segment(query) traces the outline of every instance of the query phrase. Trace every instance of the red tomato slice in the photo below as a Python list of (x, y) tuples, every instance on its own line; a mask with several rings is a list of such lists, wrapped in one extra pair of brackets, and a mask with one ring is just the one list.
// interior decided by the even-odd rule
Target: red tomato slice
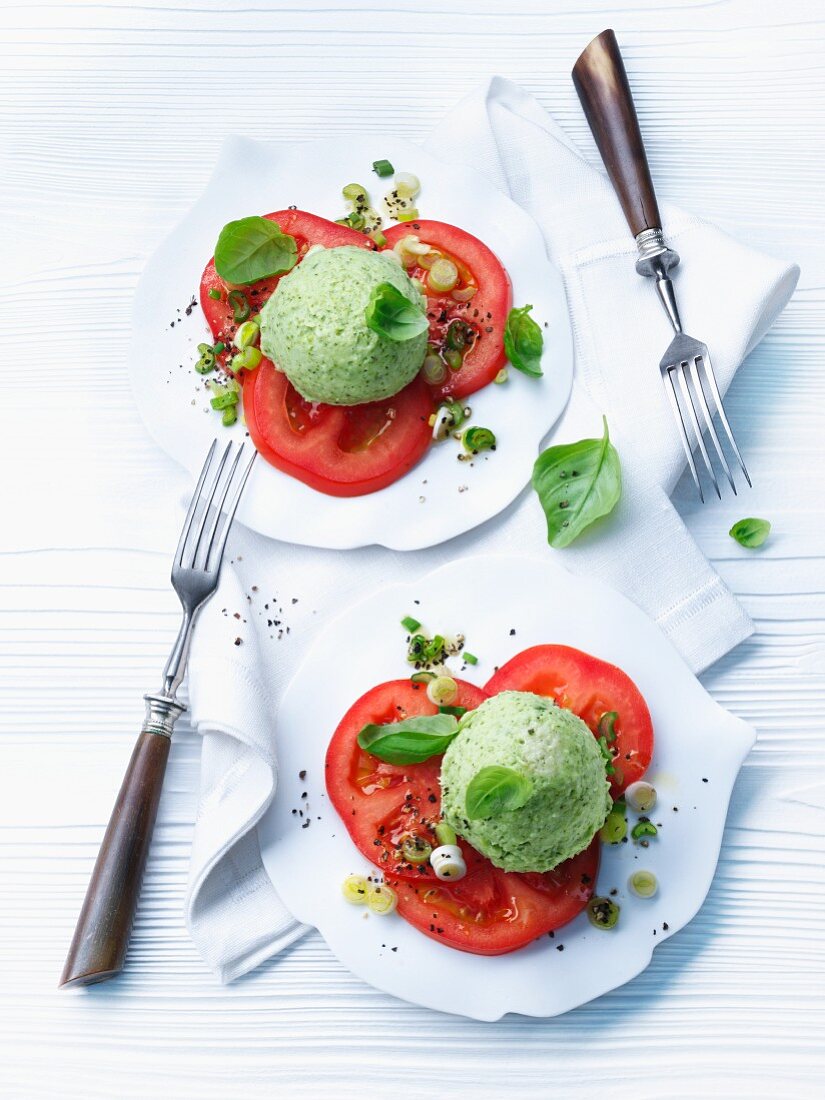
[(451, 947), (479, 955), (500, 955), (519, 949), (537, 938), (566, 924), (581, 912), (594, 891), (600, 856), (599, 839), (595, 838), (585, 851), (546, 874), (505, 873), (482, 858), (461, 880), (448, 886), (442, 882), (413, 882), (400, 878), (384, 877), (398, 894), (398, 913), (426, 935)]
[[(333, 735), (326, 755), (326, 782), (330, 799), (361, 853), (385, 872), (397, 877), (436, 881), (429, 862), (413, 864), (404, 860), (400, 847), (406, 838), (420, 837), (433, 847), (438, 845), (432, 826), (440, 820), (440, 756), (420, 764), (403, 766), (386, 763), (362, 750), (357, 743), (357, 736), (366, 724), (384, 724), (413, 715), (437, 714), (437, 708), (428, 699), (425, 687), (407, 679), (386, 682), (368, 691), (347, 711)], [(460, 680), (457, 704), (471, 710), (487, 697), (481, 689)], [(472, 862), (483, 858), (465, 846)]]
[[(396, 225), (386, 231), (387, 247), (392, 248), (399, 239), (412, 234), (453, 260), (459, 268), (460, 279), (455, 289), (461, 291), (471, 287), (478, 288), (471, 300), (463, 303), (455, 301), (450, 295), (427, 290), (430, 322), (430, 341), (443, 351), (446, 347), (447, 331), (452, 323), (458, 322), (468, 326), (473, 333), (459, 369), (449, 370), (446, 382), (432, 388), (437, 399), (467, 396), (491, 382), (507, 363), (503, 342), (504, 327), (512, 302), (512, 289), (508, 274), (492, 251), (474, 236), (454, 226), (441, 222), (421, 220), (415, 222)], [(425, 268), (417, 266), (407, 270), (411, 277), (420, 279), (426, 288), (428, 272)]]
[[(229, 293), (236, 290), (242, 295), (252, 314), (259, 312), (282, 276), (274, 276), (251, 285), (236, 288), (217, 275), (213, 257), (206, 266), (200, 283), (200, 303), (215, 342), (222, 341), (230, 348), (237, 324), (234, 319), (234, 310), (227, 300)], [(283, 210), (264, 215), (267, 219), (275, 221), (283, 232), (296, 238), (299, 263), (310, 246), (318, 244), (328, 247), (347, 245), (374, 249), (373, 242), (357, 231), (309, 213), (297, 210)], [(220, 291), (220, 300), (209, 297), (209, 291)]]
[(265, 358), (254, 372), (244, 372), (243, 402), (247, 428), (258, 451), (268, 462), (322, 493), (343, 497), (362, 495), (378, 491), (401, 477), (419, 461), (431, 442), (431, 430), (428, 422), (432, 409), (432, 395), (423, 381), (418, 377), (400, 393), (384, 401), (360, 406), (341, 407), (310, 403), (304, 400), (270, 361)]
[(605, 712), (614, 711), (619, 715), (615, 725), (616, 739), (611, 747), (614, 757), (615, 774), (612, 778), (611, 793), (615, 800), (630, 784), (644, 776), (652, 757), (654, 737), (650, 714), (646, 702), (632, 680), (619, 668), (574, 648), (560, 645), (542, 645), (530, 648), (517, 655), (498, 670), (484, 687), (490, 695), (506, 690), (524, 691), (551, 697), (558, 705), (574, 711), (595, 733), (600, 718)]

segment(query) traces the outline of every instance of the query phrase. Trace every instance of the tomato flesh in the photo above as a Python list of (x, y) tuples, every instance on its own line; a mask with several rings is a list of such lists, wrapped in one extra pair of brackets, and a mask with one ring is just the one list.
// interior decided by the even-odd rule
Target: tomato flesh
[(419, 377), (394, 397), (373, 404), (345, 407), (316, 404), (305, 401), (272, 362), (265, 358), (254, 372), (246, 372), (243, 384), (244, 411), (248, 430), (257, 449), (268, 462), (318, 491), (341, 497), (364, 495), (382, 489), (411, 469), (427, 450), (431, 440), (429, 417), (432, 411), (432, 396)]
[(600, 853), (599, 840), (595, 838), (586, 850), (547, 874), (527, 874), (502, 871), (481, 857), (462, 879), (454, 883), (416, 883), (400, 878), (387, 877), (386, 881), (398, 892), (398, 913), (426, 935), (451, 947), (481, 955), (505, 954), (525, 946), (540, 936), (562, 927), (581, 912), (594, 892)]
[[(345, 714), (331, 740), (326, 759), (327, 788), (332, 802), (361, 853), (385, 872), (398, 878), (436, 880), (429, 862), (411, 863), (405, 860), (402, 848), (404, 840), (418, 837), (434, 848), (438, 843), (433, 827), (440, 819), (440, 756), (416, 765), (393, 765), (380, 760), (361, 749), (357, 743), (357, 735), (366, 724), (384, 724), (415, 715), (437, 714), (437, 708), (428, 699), (425, 685), (413, 683), (408, 679), (387, 682), (366, 693)], [(458, 706), (474, 710), (487, 696), (481, 689), (459, 680)], [(462, 847), (471, 864), (483, 858), (462, 843)]]
[(552, 698), (558, 705), (571, 710), (582, 718), (593, 732), (597, 731), (600, 717), (606, 712), (615, 711), (618, 716), (615, 725), (616, 739), (610, 747), (615, 772), (611, 779), (611, 793), (614, 799), (619, 797), (628, 786), (643, 776), (651, 762), (654, 740), (652, 722), (647, 704), (632, 680), (619, 668), (574, 648), (560, 645), (539, 645), (521, 652), (500, 668), (486, 684), (485, 689), (491, 695), (506, 690), (531, 692)]
[(448, 369), (446, 381), (432, 387), (436, 401), (451, 397), (465, 397), (493, 381), (506, 362), (503, 341), (504, 326), (512, 303), (512, 289), (509, 276), (494, 253), (477, 238), (454, 226), (441, 222), (421, 220), (395, 226), (386, 231), (387, 247), (391, 248), (405, 236), (414, 235), (455, 263), (459, 271), (459, 281), (454, 289), (460, 292), (475, 287), (475, 295), (467, 302), (458, 302), (448, 293), (434, 291), (428, 287), (428, 269), (418, 265), (406, 269), (409, 275), (423, 282), (427, 294), (430, 325), (429, 339), (443, 357), (447, 350), (448, 330), (456, 323), (466, 325), (473, 334), (457, 370)]

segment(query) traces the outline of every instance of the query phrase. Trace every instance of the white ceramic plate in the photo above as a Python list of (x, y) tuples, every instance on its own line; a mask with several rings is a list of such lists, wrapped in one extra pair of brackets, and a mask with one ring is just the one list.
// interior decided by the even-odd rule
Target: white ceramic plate
[[(279, 784), (275, 801), (259, 827), (263, 861), (285, 904), (297, 918), (318, 928), (337, 957), (353, 972), (376, 987), (417, 1004), (482, 1020), (494, 1020), (511, 1011), (544, 1018), (566, 1012), (632, 979), (648, 965), (654, 948), (679, 930), (696, 914), (709, 888), (718, 857), (729, 799), (738, 770), (756, 738), (754, 730), (716, 705), (651, 620), (625, 598), (602, 584), (571, 575), (550, 560), (490, 555), (453, 562), (417, 582), (383, 589), (341, 615), (320, 636), (282, 700), (277, 725)], [(649, 776), (660, 794), (651, 820), (663, 826), (647, 850), (630, 843), (604, 850), (596, 889), (602, 895), (616, 887), (622, 915), (618, 927), (609, 933), (591, 928), (584, 913), (564, 928), (511, 955), (488, 958), (457, 952), (422, 935), (399, 917), (369, 916), (343, 899), (339, 888), (346, 875), (372, 869), (353, 845), (324, 792), (324, 758), (329, 738), (346, 709), (360, 694), (381, 681), (405, 675), (404, 636), (398, 620), (411, 612), (432, 630), (463, 631), (480, 664), (461, 675), (482, 685), (498, 666), (529, 645), (553, 642), (573, 645), (621, 666), (635, 681), (649, 704), (657, 737)], [(630, 873), (641, 866), (655, 871), (661, 884), (656, 898), (644, 902), (629, 895), (626, 886)]]
[(564, 408), (572, 382), (573, 353), (565, 295), (560, 275), (547, 259), (542, 239), (531, 218), (477, 173), (439, 163), (415, 145), (390, 137), (347, 137), (286, 147), (234, 137), (226, 142), (205, 193), (148, 263), (136, 291), (129, 367), (138, 408), (150, 433), (165, 451), (196, 476), (213, 436), (244, 438), (243, 426), (225, 430), (208, 407), (208, 393), (194, 369), (197, 343), (210, 339), (199, 304), (186, 316), (185, 308), (197, 294), (201, 273), (224, 223), (237, 217), (296, 206), (333, 219), (345, 213), (339, 189), (347, 182), (361, 181), (378, 200), (388, 187), (370, 171), (373, 160), (385, 156), (400, 170), (415, 172), (424, 183), (419, 206), (424, 217), (453, 223), (477, 235), (495, 251), (512, 277), (515, 304), (533, 303), (533, 317), (545, 328), (544, 379), (532, 380), (513, 370), (506, 386), (489, 386), (469, 399), (475, 422), (494, 429), (500, 443), (496, 453), (472, 464), (458, 462), (455, 441), (431, 449), (419, 465), (404, 478), (376, 494), (345, 500), (321, 494), (261, 461), (257, 463), (241, 504), (240, 521), (261, 533), (287, 541), (335, 549), (377, 544), (407, 550), (435, 545), (475, 527), (502, 511), (527, 484), (539, 446)]

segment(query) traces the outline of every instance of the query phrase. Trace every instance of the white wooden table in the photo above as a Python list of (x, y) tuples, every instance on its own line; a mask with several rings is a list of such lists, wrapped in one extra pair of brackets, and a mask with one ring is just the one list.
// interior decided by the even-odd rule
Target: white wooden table
[[(2, 153), (3, 477), (0, 723), (0, 1094), (4, 1097), (350, 1097), (394, 1091), (436, 1097), (591, 1097), (605, 1090), (636, 1098), (821, 1097), (825, 1091), (825, 874), (823, 870), (825, 682), (825, 462), (825, 263), (822, 246), (825, 211), (825, 21), (821, 0), (637, 1), (623, 11), (597, 0), (474, 0), (327, 0), (325, 4), (263, 0), (52, 3), (3, 1), (0, 16)], [(132, 289), (148, 255), (199, 194), (222, 136), (234, 130), (285, 140), (389, 128), (419, 140), (442, 112), (484, 76), (497, 72), (521, 81), (592, 152), (568, 71), (580, 47), (609, 24), (622, 42), (659, 192), (804, 268), (800, 288), (780, 321), (739, 374), (729, 406), (757, 486), (741, 503), (698, 505), (684, 484), (677, 502), (697, 538), (758, 623), (759, 634), (703, 677), (718, 701), (757, 726), (761, 736), (737, 786), (716, 881), (699, 917), (658, 951), (649, 970), (635, 982), (559, 1020), (479, 1024), (415, 1009), (371, 990), (345, 972), (315, 935), (228, 989), (217, 986), (185, 936), (182, 907), (198, 768), (198, 740), (184, 727), (176, 740), (127, 971), (119, 981), (79, 995), (57, 993), (56, 982), (93, 859), (142, 714), (141, 693), (153, 685), (177, 620), (166, 581), (176, 500), (186, 480), (151, 444), (133, 410), (125, 367)], [(775, 533), (762, 553), (747, 555), (728, 538), (727, 529), (742, 513), (770, 517)]]

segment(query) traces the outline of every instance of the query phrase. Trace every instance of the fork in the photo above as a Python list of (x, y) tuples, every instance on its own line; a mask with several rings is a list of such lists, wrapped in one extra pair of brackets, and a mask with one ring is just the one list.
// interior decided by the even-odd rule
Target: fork
[(580, 55), (572, 71), (573, 81), (604, 164), (638, 248), (637, 273), (655, 280), (655, 288), (675, 334), (659, 365), (666, 395), (674, 414), (688, 465), (703, 504), (705, 497), (693, 452), (696, 447), (719, 499), (722, 493), (705, 440), (706, 433), (734, 494), (737, 488), (714, 422), (716, 415), (749, 487), (751, 480), (731, 428), (716, 380), (707, 346), (684, 333), (669, 272), (679, 264), (679, 255), (665, 244), (659, 211), (626, 72), (614, 32), (608, 28), (595, 38)]
[(242, 466), (243, 443), (232, 457), (232, 442), (218, 456), (216, 439), (212, 444), (193, 493), (173, 561), (171, 582), (181, 602), (183, 615), (179, 632), (165, 667), (160, 691), (145, 695), (146, 716), (114, 806), (90, 880), (59, 984), (62, 988), (100, 983), (122, 971), (157, 811), (175, 721), (186, 708), (175, 697), (185, 671), (193, 627), (198, 612), (217, 589), (225, 543), (256, 453)]

